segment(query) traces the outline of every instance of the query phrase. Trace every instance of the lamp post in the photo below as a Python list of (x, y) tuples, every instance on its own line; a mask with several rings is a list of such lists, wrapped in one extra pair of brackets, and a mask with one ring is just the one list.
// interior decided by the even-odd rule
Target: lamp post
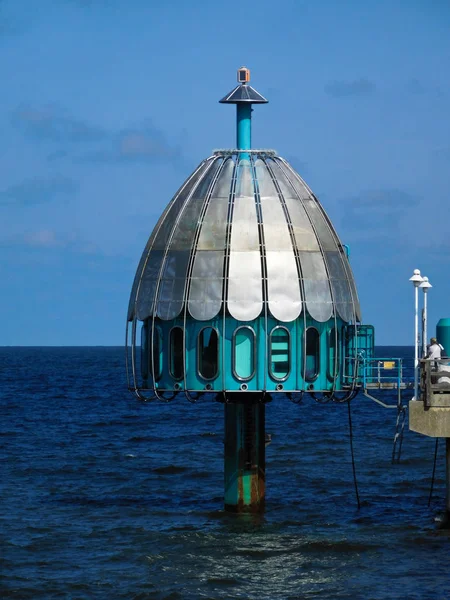
[(428, 341), (427, 332), (427, 296), (428, 290), (433, 286), (429, 282), (428, 277), (424, 276), (422, 281), (419, 286), (423, 290), (424, 294), (423, 319), (422, 345), (422, 356), (425, 357), (427, 350), (427, 339)]
[(418, 289), (423, 280), (420, 274), (420, 269), (415, 269), (412, 277), (408, 280), (413, 282), (415, 293), (415, 343), (414, 372), (414, 400), (418, 400), (418, 333)]

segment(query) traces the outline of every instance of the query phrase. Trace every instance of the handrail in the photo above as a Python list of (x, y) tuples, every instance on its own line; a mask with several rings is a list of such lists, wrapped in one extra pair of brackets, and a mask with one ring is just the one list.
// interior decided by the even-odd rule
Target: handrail
[(450, 359), (419, 359), (419, 386), (420, 400), (423, 401), (425, 409), (435, 406), (450, 406), (450, 381), (445, 381), (450, 379)]
[[(356, 362), (358, 363), (358, 381), (364, 389), (368, 386), (378, 385), (381, 388), (386, 385), (391, 384), (393, 387), (408, 386), (412, 380), (413, 374), (405, 376), (405, 359), (396, 357), (379, 357), (367, 358), (363, 355), (356, 357), (344, 357), (345, 364), (349, 366)], [(350, 369), (344, 369), (344, 378), (349, 378), (348, 373), (352, 371), (351, 367)]]
[[(405, 378), (405, 367), (404, 362), (408, 362), (408, 359), (393, 357), (375, 357), (367, 358), (364, 352), (359, 352), (358, 356), (348, 357), (344, 357), (345, 365), (355, 362), (358, 368), (357, 381), (361, 386), (363, 394), (368, 398), (384, 408), (397, 409), (397, 416), (394, 436), (393, 441), (392, 458), (391, 459), (392, 463), (398, 463), (400, 460), (407, 410), (402, 400), (402, 391), (413, 379), (413, 370), (407, 372), (407, 377)], [(383, 391), (397, 389), (397, 400), (396, 404), (389, 404), (374, 396), (371, 392), (375, 388), (379, 391)], [(347, 368), (343, 370), (347, 373)]]

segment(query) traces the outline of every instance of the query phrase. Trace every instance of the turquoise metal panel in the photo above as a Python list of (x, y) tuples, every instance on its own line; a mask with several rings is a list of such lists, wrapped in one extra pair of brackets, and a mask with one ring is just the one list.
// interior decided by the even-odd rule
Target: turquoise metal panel
[(373, 325), (357, 325), (356, 328), (352, 325), (344, 326), (344, 351), (345, 355), (344, 376), (348, 381), (354, 371), (355, 360), (370, 361), (374, 356), (375, 334)]
[(341, 343), (342, 335), (340, 327), (331, 327), (327, 332), (327, 361), (326, 365), (328, 382), (329, 381), (332, 385), (334, 381), (339, 386), (339, 380), (342, 364)]
[[(162, 361), (161, 376), (156, 385), (158, 390), (181, 391), (184, 387), (193, 392), (218, 392), (224, 390), (246, 393), (264, 390), (271, 392), (284, 392), (302, 390), (308, 391), (312, 384), (311, 391), (342, 390), (344, 384), (349, 384), (349, 376), (352, 372), (348, 358), (349, 354), (354, 356), (363, 349), (369, 357), (373, 355), (373, 327), (365, 326), (359, 330), (358, 345), (352, 333), (352, 328), (348, 327), (340, 320), (331, 319), (325, 323), (319, 323), (308, 316), (306, 320), (306, 327), (315, 327), (319, 333), (319, 355), (320, 365), (319, 372), (315, 380), (311, 382), (304, 380), (303, 373), (305, 321), (301, 318), (291, 323), (284, 323), (269, 316), (267, 320), (267, 331), (264, 316), (253, 321), (242, 322), (227, 316), (225, 320), (225, 338), (223, 314), (212, 320), (200, 322), (190, 318), (185, 320), (181, 317), (169, 322), (157, 320), (157, 326), (162, 332)], [(235, 331), (242, 326), (251, 328), (255, 333), (256, 338), (255, 355), (255, 373), (250, 379), (239, 377), (234, 368), (234, 357), (233, 348)], [(198, 340), (200, 332), (206, 327), (212, 327), (218, 332), (218, 372), (216, 378), (207, 380), (201, 377), (198, 368)], [(270, 369), (271, 354), (270, 332), (278, 327), (286, 328), (290, 335), (290, 370), (286, 378), (278, 379), (271, 374)], [(186, 366), (186, 382), (182, 380), (176, 381), (169, 372), (170, 349), (169, 344), (171, 330), (175, 327), (184, 327), (185, 322)], [(335, 382), (328, 376), (330, 351), (329, 340), (330, 331), (336, 325), (340, 333), (338, 350), (340, 354), (340, 368)], [(152, 387), (152, 382), (150, 374), (145, 386)], [(147, 345), (150, 350), (150, 339)], [(344, 369), (347, 378), (343, 377)]]
[(171, 384), (168, 372), (168, 332), (170, 327), (170, 323), (163, 323), (158, 320), (157, 322), (162, 334), (162, 354), (161, 375), (158, 382), (156, 384), (157, 389), (161, 389), (166, 388)]
[[(240, 103), (236, 105), (237, 111), (237, 148), (241, 150), (246, 150), (251, 149), (251, 113), (252, 111), (251, 104)], [(242, 158), (248, 158), (248, 154), (243, 154)]]
[(450, 318), (441, 318), (438, 322), (436, 328), (436, 337), (439, 343), (444, 347), (444, 351), (442, 352), (442, 356), (450, 356)]
[[(259, 383), (260, 358), (258, 354), (258, 346), (260, 337), (259, 332), (259, 325), (258, 321), (239, 321), (227, 316), (225, 325), (226, 329), (226, 338), (224, 342), (224, 358), (223, 363), (225, 366), (225, 384), (227, 389), (236, 391), (241, 390), (244, 385), (243, 391), (255, 391), (262, 388)], [(256, 339), (255, 358), (255, 374), (251, 379), (241, 378), (238, 377), (233, 367), (233, 347), (235, 339), (234, 336), (236, 329), (243, 326), (247, 326), (254, 330)]]
[(267, 382), (269, 381), (267, 355), (267, 337), (265, 327), (265, 321), (264, 317), (262, 317), (256, 321), (254, 326), (257, 333), (257, 383), (258, 389), (267, 389)]
[[(187, 382), (188, 388), (194, 391), (220, 391), (223, 389), (222, 384), (222, 348), (223, 344), (222, 329), (222, 319), (217, 318), (207, 322), (198, 322), (189, 320), (187, 324), (191, 340), (189, 344), (189, 360), (190, 368), (187, 374)], [(211, 327), (217, 331), (218, 335), (218, 351), (217, 356), (218, 364), (217, 375), (212, 379), (206, 379), (201, 376), (199, 370), (199, 338), (200, 332), (206, 327)]]
[(303, 314), (302, 317), (296, 320), (294, 324), (295, 348), (295, 362), (295, 389), (300, 390), (303, 386), (302, 370), (303, 358), (303, 348), (302, 343), (303, 337), (304, 321)]
[(317, 377), (312, 381), (306, 381), (303, 379), (303, 375), (305, 344), (305, 330), (303, 325), (302, 329), (301, 340), (302, 347), (301, 376), (301, 384), (305, 390), (309, 390), (313, 392), (317, 390), (328, 390), (332, 389), (332, 383), (329, 382), (326, 375), (327, 368), (328, 348), (328, 332), (335, 324), (334, 318), (325, 323), (320, 323), (308, 317), (306, 321), (306, 328), (313, 327), (319, 332), (319, 368)]

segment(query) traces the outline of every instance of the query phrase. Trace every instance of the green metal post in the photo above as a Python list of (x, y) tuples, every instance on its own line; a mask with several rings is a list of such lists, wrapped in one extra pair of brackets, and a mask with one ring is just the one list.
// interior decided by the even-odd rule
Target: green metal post
[[(252, 107), (250, 103), (241, 102), (236, 104), (237, 114), (236, 112), (237, 120), (237, 136), (236, 143), (239, 150), (251, 150), (251, 119)], [(241, 153), (243, 158), (248, 159), (249, 154), (245, 153)]]
[[(437, 324), (436, 329), (436, 337), (439, 343), (443, 345), (444, 349), (445, 356), (450, 356), (450, 318), (441, 318)], [(426, 339), (427, 343), (430, 341)]]
[(263, 512), (265, 500), (265, 404), (246, 398), (246, 402), (226, 403), (224, 407), (225, 413), (225, 458), (224, 462), (225, 488), (225, 511), (241, 513), (256, 513)]

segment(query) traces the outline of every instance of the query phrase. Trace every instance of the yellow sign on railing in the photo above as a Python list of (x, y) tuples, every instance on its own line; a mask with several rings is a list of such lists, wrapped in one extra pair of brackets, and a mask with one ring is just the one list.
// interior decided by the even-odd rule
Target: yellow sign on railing
[(395, 367), (395, 361), (386, 361), (384, 362), (383, 363), (383, 368), (386, 369), (394, 369)]

